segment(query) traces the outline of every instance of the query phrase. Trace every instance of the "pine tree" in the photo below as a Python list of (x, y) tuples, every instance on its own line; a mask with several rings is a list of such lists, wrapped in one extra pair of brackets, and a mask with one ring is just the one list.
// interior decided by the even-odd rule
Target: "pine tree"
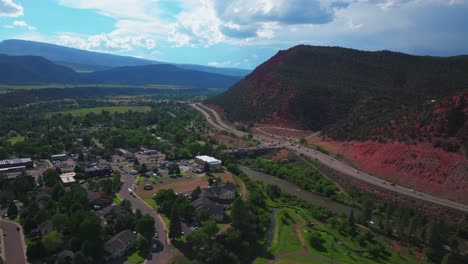
[(12, 203), (11, 201), (7, 210), (8, 217), (11, 219), (15, 219), (17, 217), (18, 213), (18, 209), (15, 203), (12, 200)]
[(357, 235), (356, 228), (355, 220), (354, 215), (354, 211), (352, 208), (348, 217), (348, 221), (349, 233), (352, 237), (355, 237)]
[(172, 209), (170, 221), (169, 236), (169, 238), (174, 239), (179, 238), (181, 235), (182, 229), (180, 221), (179, 213), (175, 205)]

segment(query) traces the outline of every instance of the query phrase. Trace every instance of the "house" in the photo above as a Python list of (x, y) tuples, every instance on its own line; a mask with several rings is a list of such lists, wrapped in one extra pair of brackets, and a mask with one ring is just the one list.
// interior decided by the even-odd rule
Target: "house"
[(9, 173), (18, 172), (22, 172), (26, 170), (26, 166), (17, 166), (17, 167), (1, 168), (0, 169), (0, 173)]
[(111, 175), (111, 171), (110, 167), (107, 166), (101, 167), (94, 166), (90, 168), (85, 168), (84, 173), (89, 177), (107, 177)]
[(218, 204), (207, 197), (203, 195), (200, 195), (200, 197), (194, 201), (193, 200), (192, 204), (196, 209), (197, 210), (201, 211), (205, 211), (209, 213), (211, 217), (217, 221), (223, 221), (226, 214), (225, 210), (225, 206)]
[(33, 162), (31, 158), (18, 158), (16, 159), (0, 160), (0, 168), (8, 168), (19, 167), (24, 166), (28, 168), (32, 168), (33, 166)]
[(116, 259), (123, 257), (131, 248), (135, 246), (136, 242), (136, 232), (129, 230), (125, 230), (117, 234), (107, 241), (104, 245), (105, 257), (107, 260)]
[(211, 196), (212, 197), (221, 200), (231, 200), (235, 199), (235, 194), (236, 186), (232, 183), (228, 183), (221, 186), (219, 186), (207, 188), (207, 193), (208, 191)]
[(55, 154), (57, 155), (52, 155), (50, 160), (53, 162), (60, 161), (66, 161), (67, 159), (67, 155), (65, 154)]
[(197, 156), (195, 157), (195, 161), (199, 164), (205, 166), (203, 165), (208, 164), (211, 171), (218, 171), (222, 170), (222, 164), (221, 160), (216, 159), (216, 158), (204, 155), (200, 155), (202, 156)]
[(91, 206), (96, 209), (101, 209), (106, 207), (112, 204), (113, 203), (113, 199), (112, 196), (105, 194), (107, 193), (101, 192), (97, 192), (91, 191), (93, 192), (88, 192), (88, 199), (90, 203)]
[(130, 158), (134, 158), (134, 154), (122, 148), (118, 148), (120, 149), (116, 149), (117, 154), (124, 157), (128, 159)]
[(75, 178), (76, 174), (75, 172), (67, 172), (69, 173), (64, 173), (60, 175), (60, 178), (62, 182), (65, 186), (70, 185), (76, 182)]
[(228, 183), (221, 186), (206, 188), (202, 189), (202, 191), (198, 198), (191, 203), (197, 210), (204, 211), (208, 212), (211, 216), (213, 218), (218, 221), (223, 221), (226, 215), (225, 211), (229, 206), (233, 199), (235, 199), (235, 193), (236, 187), (233, 183)]

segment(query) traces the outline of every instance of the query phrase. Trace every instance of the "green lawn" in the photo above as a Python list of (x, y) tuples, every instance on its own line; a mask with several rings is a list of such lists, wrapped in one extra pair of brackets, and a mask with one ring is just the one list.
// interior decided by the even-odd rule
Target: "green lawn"
[(283, 209), (276, 213), (276, 223), (277, 229), (275, 230), (278, 237), (275, 241), (275, 245), (272, 245), (271, 249), (271, 253), (275, 254), (288, 253), (298, 253), (302, 251), (301, 243), (295, 231), (296, 224), (301, 222), (297, 215), (293, 210), (289, 209)]
[(113, 200), (116, 205), (119, 205), (122, 201), (122, 199), (118, 196), (116, 196), (116, 198), (115, 196)]
[(326, 264), (333, 263), (328, 261), (323, 261), (316, 259), (312, 259), (311, 257), (303, 256), (286, 256), (274, 262), (276, 264), (307, 264), (311, 263), (316, 264)]
[(109, 84), (81, 84), (77, 85), (69, 84), (49, 84), (45, 85), (1, 85), (0, 88), (4, 90), (8, 89), (11, 90), (29, 90), (36, 89), (59, 88), (79, 88), (83, 87), (104, 88), (137, 88), (158, 89), (172, 90), (191, 89), (188, 87), (172, 85), (157, 84), (137, 85), (131, 85)]
[(21, 142), (25, 141), (26, 138), (21, 136), (17, 136), (19, 137), (15, 137), (8, 139), (9, 140), (7, 141), (13, 145), (19, 142)]
[(127, 261), (132, 263), (139, 264), (144, 262), (144, 258), (142, 258), (142, 257), (138, 255), (138, 251), (135, 251), (133, 254), (127, 257)]
[[(277, 256), (274, 263), (331, 263), (325, 260), (334, 259), (340, 263), (361, 264), (385, 263), (390, 264), (407, 264), (427, 263), (416, 258), (415, 253), (403, 246), (399, 253), (392, 252), (392, 242), (388, 239), (381, 236), (375, 235), (374, 241), (383, 245), (387, 253), (377, 259), (373, 259), (370, 255), (367, 247), (361, 247), (356, 239), (341, 234), (329, 224), (320, 222), (312, 216), (308, 210), (292, 205), (275, 202), (268, 199), (267, 206), (278, 208), (275, 217), (275, 227), (273, 233), (273, 239), (267, 254)], [(322, 239), (322, 248), (316, 249), (311, 246), (309, 239), (313, 233), (319, 234)], [(309, 256), (303, 254), (303, 249), (295, 229), (298, 223), (301, 227), (300, 231), (304, 240)], [(271, 259), (267, 256), (255, 259), (255, 264), (262, 264), (266, 263)], [(314, 223), (313, 227), (309, 227), (307, 223)], [(287, 256), (278, 257), (279, 254), (286, 254)], [(361, 228), (360, 232), (365, 232)]]
[(104, 107), (86, 108), (67, 110), (59, 112), (53, 112), (48, 114), (48, 116), (59, 113), (64, 114), (70, 114), (73, 116), (83, 116), (90, 113), (100, 114), (102, 111), (106, 111), (112, 113), (124, 113), (129, 111), (140, 112), (146, 112), (151, 110), (152, 109), (148, 106), (107, 106), (109, 107)]
[(156, 177), (152, 176), (148, 178), (147, 178), (144, 176), (141, 175), (137, 177), (137, 182), (142, 182), (146, 180), (147, 179), (150, 181), (155, 181), (157, 180)]
[(152, 198), (146, 198), (143, 200), (153, 208), (159, 208), (159, 207), (156, 203)]

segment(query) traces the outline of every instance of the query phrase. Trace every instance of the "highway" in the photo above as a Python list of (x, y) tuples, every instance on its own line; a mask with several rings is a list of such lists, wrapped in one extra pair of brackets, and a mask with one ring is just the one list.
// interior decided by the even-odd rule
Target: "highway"
[(173, 247), (169, 242), (168, 238), (166, 233), (165, 224), (161, 216), (153, 209), (142, 200), (138, 197), (130, 194), (129, 189), (132, 189), (136, 179), (136, 176), (130, 174), (130, 168), (123, 166), (121, 170), (116, 162), (112, 162), (111, 166), (113, 170), (121, 172), (123, 182), (122, 187), (118, 194), (122, 199), (126, 199), (130, 201), (134, 210), (138, 209), (144, 214), (149, 214), (154, 218), (155, 222), (155, 229), (159, 234), (159, 240), (163, 246), (163, 249), (159, 252), (155, 253), (151, 253), (151, 257), (145, 261), (145, 263), (164, 264), (169, 264), (173, 257), (171, 250)]
[[(318, 151), (302, 146), (295, 144), (293, 144), (286, 140), (281, 140), (259, 135), (255, 137), (263, 143), (257, 148), (268, 148), (272, 145), (279, 147), (284, 147), (303, 155), (318, 160), (323, 164), (340, 172), (346, 175), (375, 186), (409, 197), (450, 208), (465, 212), (468, 212), (468, 205), (441, 198), (400, 186), (360, 171), (330, 156)], [(239, 136), (243, 136), (247, 133), (235, 129), (224, 122), (217, 112), (199, 103), (190, 105), (202, 113), (210, 124), (219, 129), (225, 130)], [(268, 145), (264, 144), (269, 141)], [(214, 121), (212, 116), (214, 116)]]
[[(12, 221), (0, 220), (0, 229), (7, 233), (4, 237), (5, 263), (23, 264), (27, 263), (25, 253), (26, 250), (24, 246), (24, 236), (22, 230), (18, 224)], [(20, 228), (20, 230), (17, 229)]]

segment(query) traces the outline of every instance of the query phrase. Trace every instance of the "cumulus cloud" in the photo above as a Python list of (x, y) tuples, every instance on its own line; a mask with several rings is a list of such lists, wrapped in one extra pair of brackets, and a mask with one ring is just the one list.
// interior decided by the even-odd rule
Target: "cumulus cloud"
[(76, 34), (70, 33), (63, 33), (59, 35), (57, 44), (74, 47), (81, 49), (97, 51), (112, 51), (116, 52), (125, 51), (129, 51), (134, 49), (134, 47), (142, 47), (148, 49), (153, 49), (156, 45), (154, 40), (146, 38), (142, 35), (131, 37), (115, 37), (110, 34), (101, 34), (89, 36), (81, 36)]
[[(167, 47), (207, 47), (219, 44), (225, 44), (238, 46), (247, 45), (285, 47), (301, 43), (321, 45), (340, 45), (368, 49), (376, 47), (387, 48), (388, 38), (397, 32), (412, 32), (416, 39), (407, 45), (415, 46), (430, 45), (424, 39), (416, 37), (424, 32), (427, 21), (436, 19), (432, 15), (440, 9), (458, 9), (449, 5), (459, 5), (465, 9), (467, 0), (255, 0), (172, 0), (170, 5), (167, 5), (168, 0), (58, 0), (63, 6), (94, 10), (100, 14), (111, 17), (116, 20), (115, 29), (109, 32), (91, 36), (66, 33), (60, 34), (60, 43), (86, 49), (114, 51), (127, 51), (141, 48), (150, 54), (157, 43), (160, 51), (161, 44)], [(353, 39), (365, 39), (359, 47), (351, 45)], [(227, 62), (212, 61), (213, 65)], [(167, 7), (176, 5), (175, 9), (167, 10)], [(399, 41), (404, 45), (407, 41), (403, 38)], [(431, 32), (433, 36), (438, 32)]]
[(248, 24), (260, 22), (276, 22), (289, 25), (296, 24), (322, 24), (332, 22), (334, 14), (334, 8), (342, 8), (348, 6), (347, 2), (339, 1), (301, 0), (262, 0), (258, 1), (242, 0), (225, 1), (223, 0), (213, 0), (214, 6), (217, 13), (223, 20), (233, 22), (239, 24)]
[(0, 17), (4, 16), (9, 17), (15, 17), (22, 16), (23, 14), (23, 7), (20, 5), (13, 2), (13, 0), (0, 0)]

